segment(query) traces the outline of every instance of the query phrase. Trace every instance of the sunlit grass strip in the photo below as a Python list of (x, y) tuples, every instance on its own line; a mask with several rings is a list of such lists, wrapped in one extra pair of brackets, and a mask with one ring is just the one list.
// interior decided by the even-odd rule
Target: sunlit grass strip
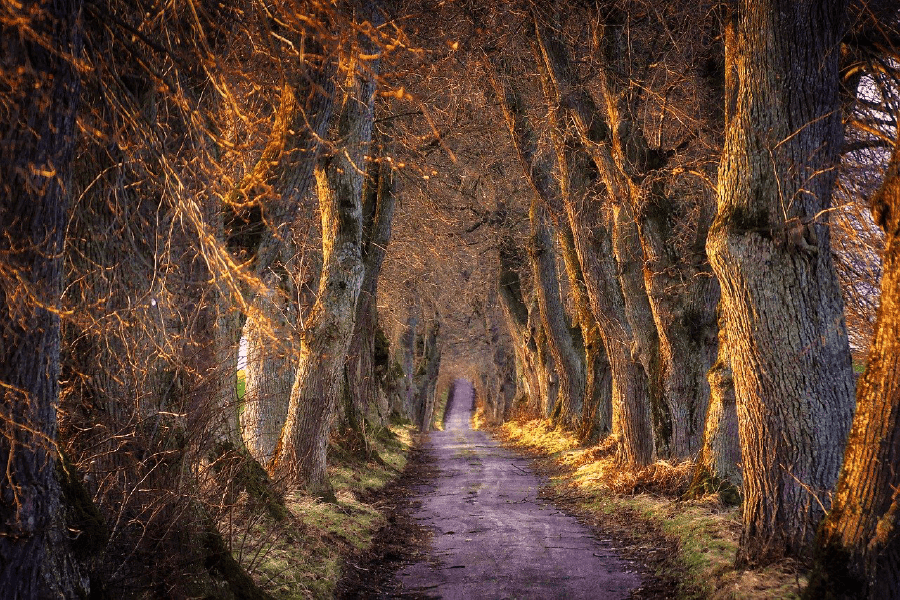
[(229, 536), (235, 556), (261, 588), (279, 600), (288, 600), (331, 597), (341, 576), (344, 558), (371, 546), (375, 535), (386, 519), (386, 515), (364, 500), (367, 493), (382, 488), (397, 477), (406, 465), (408, 452), (413, 442), (413, 427), (409, 424), (389, 426), (389, 434), (377, 436), (373, 443), (382, 462), (334, 459), (329, 467), (329, 475), (337, 497), (336, 504), (323, 503), (300, 492), (289, 493), (285, 499), (289, 518), (277, 523), (255, 513), (246, 512), (241, 523), (221, 524), (224, 530), (230, 530)]

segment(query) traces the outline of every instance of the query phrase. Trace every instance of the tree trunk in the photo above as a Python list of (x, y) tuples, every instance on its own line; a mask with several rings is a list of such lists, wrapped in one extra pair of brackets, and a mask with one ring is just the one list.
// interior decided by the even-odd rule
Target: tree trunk
[(34, 2), (8, 6), (0, 34), (0, 71), (5, 79), (0, 94), (4, 117), (0, 124), (0, 287), (0, 460), (4, 466), (0, 479), (0, 588), (6, 597), (26, 599), (88, 595), (88, 582), (82, 578), (72, 556), (57, 472), (57, 416), (60, 364), (60, 300), (63, 287), (63, 244), (68, 215), (71, 166), (76, 131), (75, 118), (80, 89), (75, 66), (81, 48), (80, 1)]
[(289, 325), (285, 317), (286, 302), (276, 275), (271, 274), (263, 280), (266, 287), (265, 293), (254, 301), (254, 306), (259, 312), (247, 319), (243, 331), (243, 337), (247, 343), (246, 365), (244, 370), (245, 391), (240, 422), (243, 441), (252, 457), (265, 466), (270, 462), (287, 418), (290, 395), (295, 377), (294, 368), (294, 358), (291, 354)]
[(767, 563), (787, 555), (808, 556), (817, 526), (830, 502), (828, 495), (835, 483), (852, 416), (854, 383), (840, 289), (831, 257), (828, 221), (837, 155), (842, 143), (841, 114), (838, 98), (838, 48), (844, 25), (845, 2), (770, 0), (740, 3), (729, 26), (737, 29), (726, 38), (727, 56), (737, 71), (736, 107), (728, 119), (725, 148), (720, 166), (718, 208), (707, 245), (710, 261), (720, 281), (729, 348), (737, 397), (744, 480), (743, 531), (739, 556), (740, 563)]
[(856, 410), (832, 510), (819, 532), (813, 573), (804, 598), (877, 600), (900, 597), (900, 531), (897, 526), (900, 515), (900, 475), (896, 466), (900, 463), (900, 142), (897, 142), (881, 189), (872, 200), (874, 219), (886, 232), (880, 307), (866, 370), (859, 383)]
[(228, 200), (237, 203), (246, 192), (261, 179), (267, 179), (279, 195), (272, 200), (261, 204), (260, 219), (263, 233), (253, 251), (255, 273), (265, 284), (264, 297), (258, 298), (260, 313), (249, 315), (242, 331), (249, 345), (245, 373), (245, 394), (240, 422), (243, 439), (252, 456), (265, 465), (271, 460), (285, 420), (295, 373), (291, 364), (296, 359), (289, 355), (291, 342), (286, 325), (295, 321), (287, 316), (299, 314), (300, 307), (284, 303), (281, 282), (290, 282), (285, 270), (290, 269), (296, 243), (293, 239), (292, 222), (314, 179), (314, 172), (334, 110), (335, 96), (336, 62), (313, 41), (297, 39), (296, 45), (313, 44), (299, 66), (300, 72), (284, 83), (277, 121), (272, 139), (254, 169), (250, 171)]
[(582, 336), (586, 367), (585, 404), (579, 435), (582, 440), (604, 437), (612, 432), (612, 395), (610, 366), (603, 343), (602, 335), (593, 315), (571, 228), (568, 221), (563, 221), (559, 227), (558, 236), (579, 321), (579, 326)]
[(413, 423), (418, 423), (421, 419), (419, 408), (415, 403), (415, 389), (414, 382), (416, 363), (416, 351), (417, 331), (419, 319), (417, 310), (411, 310), (399, 336), (398, 344), (394, 344), (398, 349), (402, 375), (399, 392), (404, 414), (408, 416)]
[(499, 250), (499, 269), (498, 294), (512, 340), (520, 383), (526, 396), (526, 406), (530, 406), (537, 401), (540, 391), (534, 366), (536, 359), (535, 355), (537, 349), (528, 327), (529, 313), (522, 296), (520, 277), (513, 266), (519, 261), (514, 242), (505, 237), (501, 242)]
[[(361, 66), (355, 58), (343, 61), (351, 90), (344, 99), (334, 138), (339, 141), (338, 151), (322, 159), (315, 170), (322, 223), (323, 249), (323, 266), (317, 299), (301, 338), (296, 378), (291, 393), (287, 418), (270, 471), (279, 477), (302, 483), (311, 494), (333, 497), (326, 471), (326, 450), (330, 425), (341, 390), (343, 370), (353, 331), (357, 303), (365, 272), (362, 257), (362, 174), (372, 135), (374, 92), (378, 61)], [(372, 43), (367, 41), (362, 44), (367, 48)]]
[(710, 399), (705, 420), (703, 444), (698, 455), (691, 485), (692, 493), (699, 495), (716, 491), (725, 502), (739, 503), (739, 491), (741, 487), (740, 448), (736, 400), (732, 370), (728, 353), (729, 347), (723, 322), (719, 329), (718, 358), (708, 372), (708, 378), (710, 389)]
[(375, 338), (378, 325), (377, 304), (377, 289), (379, 275), (391, 234), (391, 227), (395, 204), (393, 189), (394, 175), (391, 164), (382, 158), (373, 164), (369, 174), (363, 209), (364, 235), (363, 257), (365, 274), (357, 307), (353, 337), (349, 349), (347, 367), (347, 390), (352, 406), (348, 408), (356, 413), (352, 420), (362, 429), (372, 410), (377, 404), (377, 387), (375, 361)]
[(417, 405), (421, 407), (421, 419), (417, 424), (421, 433), (426, 433), (430, 430), (434, 415), (435, 395), (435, 389), (439, 372), (441, 353), (439, 342), (440, 323), (436, 314), (428, 325), (423, 341), (423, 354), (420, 365), (417, 370), (416, 384), (418, 401)]
[(696, 456), (702, 446), (705, 421), (710, 395), (707, 373), (715, 361), (718, 346), (716, 310), (720, 295), (718, 284), (707, 260), (704, 246), (712, 216), (712, 206), (696, 218), (695, 229), (689, 244), (678, 244), (670, 223), (676, 222), (679, 201), (666, 195), (664, 189), (651, 189), (642, 206), (638, 221), (641, 244), (645, 258), (644, 279), (658, 337), (662, 402), (666, 404), (670, 429), (668, 456), (677, 459), (686, 459)]
[[(536, 15), (534, 20), (539, 64), (545, 66), (545, 92), (552, 104), (563, 104), (571, 114), (584, 148), (588, 151), (613, 201), (615, 249), (628, 318), (633, 331), (637, 353), (647, 372), (658, 454), (682, 458), (692, 455), (699, 447), (709, 391), (704, 377), (715, 355), (715, 306), (719, 295), (703, 250), (709, 218), (700, 218), (690, 255), (676, 255), (675, 234), (668, 225), (679, 201), (665, 197), (663, 183), (652, 184), (647, 199), (640, 182), (653, 180), (652, 171), (666, 165), (661, 152), (652, 150), (634, 116), (635, 107), (628, 103), (637, 97), (627, 90), (612, 89), (612, 79), (601, 72), (602, 88), (606, 94), (607, 110), (602, 113), (586, 90), (578, 85), (568, 50), (555, 31)], [(607, 58), (613, 69), (621, 59), (615, 45), (607, 41)], [(566, 129), (557, 116), (557, 130)]]
[(521, 100), (508, 80), (510, 76), (498, 59), (491, 63), (491, 83), (494, 93), (502, 99), (502, 105), (507, 124), (524, 171), (541, 201), (533, 200), (530, 212), (532, 235), (529, 251), (544, 334), (558, 370), (558, 382), (562, 403), (553, 410), (569, 426), (580, 423), (584, 405), (586, 382), (584, 357), (576, 350), (561, 301), (556, 264), (555, 249), (549, 223), (549, 210), (560, 213), (562, 202), (560, 188), (553, 179), (550, 163), (539, 158), (536, 132), (527, 120)]
[(619, 201), (611, 206), (613, 246), (625, 308), (625, 313), (631, 328), (633, 340), (632, 352), (638, 357), (646, 372), (652, 423), (654, 430), (656, 451), (658, 455), (667, 455), (671, 452), (672, 436), (672, 416), (663, 393), (663, 382), (659, 338), (652, 308), (648, 298), (644, 277), (644, 258), (637, 224), (631, 206), (628, 202)]
[(547, 344), (557, 367), (559, 382), (559, 402), (551, 408), (554, 417), (570, 427), (581, 423), (586, 383), (584, 357), (575, 346), (562, 301), (557, 269), (557, 261), (554, 240), (546, 208), (533, 199), (530, 212), (532, 238), (529, 245), (529, 252), (543, 330), (546, 334)]

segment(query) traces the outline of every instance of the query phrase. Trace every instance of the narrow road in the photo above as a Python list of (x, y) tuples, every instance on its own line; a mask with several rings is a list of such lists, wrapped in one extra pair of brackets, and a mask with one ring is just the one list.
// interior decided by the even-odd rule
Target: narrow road
[(469, 428), (473, 405), (473, 388), (466, 380), (458, 380), (444, 431), (432, 432), (428, 444), (441, 472), (431, 485), (421, 486), (418, 493), (421, 506), (412, 516), (434, 532), (428, 561), (405, 566), (397, 575), (405, 589), (444, 599), (598, 599), (611, 600), (625, 598), (641, 583), (634, 567), (592, 536), (589, 529), (537, 498), (541, 480), (529, 469), (529, 461), (503, 448), (487, 434)]

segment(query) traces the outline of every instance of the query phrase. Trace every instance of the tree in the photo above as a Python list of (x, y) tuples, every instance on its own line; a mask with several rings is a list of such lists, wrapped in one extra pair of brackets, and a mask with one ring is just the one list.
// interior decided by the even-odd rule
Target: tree
[[(328, 497), (333, 495), (326, 471), (326, 450), (331, 420), (340, 394), (345, 357), (352, 337), (357, 303), (365, 274), (362, 256), (362, 198), (365, 163), (372, 136), (375, 82), (379, 61), (362, 58), (373, 54), (374, 41), (366, 34), (359, 47), (346, 52), (342, 59), (341, 70), (346, 76), (347, 85), (334, 133), (335, 151), (318, 162), (315, 172), (322, 224), (323, 264), (318, 296), (301, 336), (296, 378), (292, 389), (286, 422), (269, 470), (279, 478), (302, 483), (311, 493)], [(373, 16), (376, 12), (370, 2), (367, 7)]]
[[(611, 215), (611, 230), (621, 289), (637, 355), (646, 371), (658, 454), (686, 459), (699, 449), (709, 392), (705, 378), (715, 352), (715, 306), (719, 293), (702, 248), (711, 216), (709, 196), (694, 183), (681, 182), (675, 173), (692, 169), (691, 162), (705, 159), (707, 143), (703, 136), (670, 124), (680, 122), (665, 104), (659, 106), (644, 99), (656, 78), (655, 68), (667, 81), (669, 71), (685, 70), (690, 74), (663, 94), (680, 93), (686, 106), (697, 101), (680, 88), (703, 88), (690, 65), (694, 55), (681, 56), (683, 46), (700, 55), (706, 48), (701, 44), (674, 42), (674, 37), (696, 28), (695, 15), (689, 8), (672, 21), (634, 19), (627, 8), (615, 7), (599, 16), (593, 32), (592, 54), (578, 58), (591, 63), (600, 100), (597, 104), (577, 71), (564, 35), (565, 29), (559, 5), (550, 17), (535, 9), (533, 21), (538, 68), (546, 75), (545, 96), (566, 116), (557, 118), (559, 130), (572, 125), (606, 189)], [(658, 143), (672, 146), (652, 147), (640, 115), (654, 110), (654, 128), (659, 128)], [(639, 34), (640, 51), (633, 50), (625, 38)]]
[(897, 521), (900, 516), (900, 475), (896, 467), (900, 462), (900, 143), (896, 143), (881, 189), (872, 200), (873, 216), (886, 234), (881, 300), (867, 367), (858, 385), (856, 411), (831, 512), (824, 521), (817, 542), (814, 569), (804, 598), (886, 599), (900, 597), (900, 532)]
[(829, 504), (828, 493), (835, 483), (852, 416), (854, 383), (841, 296), (830, 250), (828, 223), (836, 160), (843, 141), (838, 96), (838, 49), (844, 25), (845, 2), (773, 1), (736, 3), (729, 18), (726, 56), (736, 75), (725, 95), (729, 110), (725, 144), (719, 173), (718, 210), (706, 246), (722, 290), (722, 306), (737, 397), (744, 484), (743, 523), (739, 562), (765, 563), (787, 555), (802, 556), (810, 550), (817, 526)]
[(377, 306), (377, 292), (379, 276), (391, 235), (391, 229), (396, 200), (394, 187), (395, 177), (391, 159), (385, 152), (385, 140), (381, 140), (378, 160), (371, 161), (365, 188), (363, 210), (363, 257), (365, 273), (356, 311), (353, 337), (349, 349), (346, 372), (347, 419), (352, 428), (356, 429), (366, 445), (364, 426), (370, 410), (376, 405), (379, 392), (378, 388), (376, 354), (376, 339), (379, 333)]
[(528, 250), (542, 327), (547, 336), (548, 346), (559, 369), (559, 403), (555, 405), (548, 403), (546, 410), (557, 420), (569, 426), (577, 426), (581, 423), (585, 401), (586, 381), (584, 352), (575, 343), (563, 304), (557, 267), (557, 258), (554, 235), (549, 220), (549, 210), (536, 197), (532, 202), (530, 210), (531, 234)]
[(4, 466), (0, 481), (0, 590), (8, 598), (74, 597), (90, 591), (73, 558), (64, 520), (65, 503), (58, 478), (57, 415), (60, 366), (60, 300), (63, 287), (63, 244), (70, 203), (71, 166), (75, 139), (80, 83), (75, 64), (81, 51), (80, 2), (76, 1), (7, 3), (0, 11), (0, 104), (4, 105), (0, 129), (0, 321), (0, 412), (0, 460)]

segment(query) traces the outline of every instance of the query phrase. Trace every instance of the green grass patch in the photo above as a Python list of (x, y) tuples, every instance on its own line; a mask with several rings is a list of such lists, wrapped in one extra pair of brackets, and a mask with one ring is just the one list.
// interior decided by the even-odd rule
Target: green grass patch
[(453, 386), (446, 386), (443, 390), (436, 395), (432, 423), (432, 429), (439, 430), (443, 430), (446, 410), (449, 398), (450, 388)]
[(288, 493), (285, 499), (288, 517), (278, 522), (263, 514), (247, 511), (239, 518), (220, 525), (235, 557), (263, 590), (280, 600), (289, 600), (331, 597), (341, 576), (343, 559), (369, 547), (386, 518), (380, 510), (366, 501), (368, 493), (383, 487), (395, 479), (406, 465), (408, 453), (413, 443), (413, 427), (408, 424), (390, 426), (372, 438), (381, 461), (354, 459), (347, 454), (335, 452), (330, 455), (329, 474), (337, 499), (337, 503), (325, 503), (297, 491)]
[(239, 400), (243, 399), (245, 394), (246, 384), (245, 371), (241, 369), (236, 372), (236, 393)]

